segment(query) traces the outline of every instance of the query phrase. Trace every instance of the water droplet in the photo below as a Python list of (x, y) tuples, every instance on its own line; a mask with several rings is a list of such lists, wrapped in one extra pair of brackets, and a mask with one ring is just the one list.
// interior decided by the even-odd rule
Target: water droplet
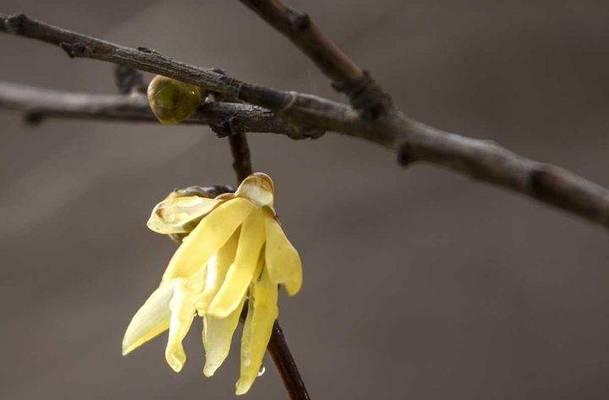
[(259, 377), (263, 375), (264, 375), (264, 374), (266, 370), (264, 365), (262, 365), (257, 375)]

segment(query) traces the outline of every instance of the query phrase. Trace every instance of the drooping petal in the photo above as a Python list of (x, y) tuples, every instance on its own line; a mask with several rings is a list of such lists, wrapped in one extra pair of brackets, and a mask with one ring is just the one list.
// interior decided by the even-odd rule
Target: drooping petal
[(173, 192), (165, 199), (155, 206), (147, 223), (148, 228), (155, 232), (162, 234), (186, 233), (193, 229), (195, 223), (209, 213), (224, 201), (217, 199), (213, 199), (197, 196), (180, 196)]
[[(165, 352), (166, 359), (171, 368), (177, 373), (181, 370), (186, 360), (186, 356), (183, 348), (182, 341), (188, 332), (195, 315), (195, 309), (194, 302), (201, 289), (201, 285), (193, 280), (189, 281), (179, 278), (174, 281), (174, 295), (170, 302), (169, 306), (171, 313), (168, 340)], [(202, 274), (196, 274), (195, 278), (202, 278)]]
[(223, 318), (230, 314), (239, 304), (245, 294), (251, 282), (258, 263), (259, 256), (265, 239), (264, 224), (263, 214), (261, 209), (255, 209), (248, 217), (243, 224), (241, 228), (238, 245), (234, 261), (227, 271), (224, 281), (220, 289), (208, 307), (208, 313), (218, 318)]
[(207, 267), (207, 275), (203, 292), (196, 302), (196, 307), (200, 317), (205, 314), (213, 298), (217, 293), (224, 282), (227, 271), (234, 260), (239, 239), (240, 230), (238, 229), (231, 237), (209, 261)]
[(241, 395), (247, 393), (256, 378), (261, 367), (266, 349), (272, 333), (273, 325), (278, 315), (277, 298), (278, 297), (277, 286), (270, 278), (266, 269), (264, 267), (260, 280), (253, 284), (248, 303), (248, 313), (243, 330), (241, 350), (241, 362), (240, 377), (236, 385), (236, 394)]
[(235, 196), (248, 198), (249, 199), (261, 207), (273, 207), (274, 195), (274, 185), (272, 179), (267, 175), (263, 173), (254, 173), (243, 180), (235, 192)]
[(202, 220), (184, 240), (172, 258), (163, 277), (164, 280), (180, 277), (188, 277), (204, 266), (212, 255), (218, 251), (247, 217), (256, 207), (251, 201), (241, 198), (235, 198), (220, 205)]
[(211, 377), (224, 361), (228, 355), (230, 348), (234, 331), (236, 330), (245, 300), (245, 296), (238, 307), (230, 314), (225, 318), (217, 318), (207, 315), (204, 318), (203, 344), (206, 356), (205, 364), (203, 372), (206, 377)]
[(266, 267), (273, 282), (284, 285), (288, 294), (293, 295), (299, 292), (302, 284), (302, 266), (300, 257), (297, 251), (291, 244), (274, 216), (270, 212), (265, 210), (266, 243), (265, 247)]
[(125, 355), (129, 353), (146, 342), (154, 338), (169, 328), (170, 312), (169, 304), (173, 293), (173, 287), (171, 282), (164, 282), (150, 296), (133, 317), (127, 329), (122, 342), (122, 354)]

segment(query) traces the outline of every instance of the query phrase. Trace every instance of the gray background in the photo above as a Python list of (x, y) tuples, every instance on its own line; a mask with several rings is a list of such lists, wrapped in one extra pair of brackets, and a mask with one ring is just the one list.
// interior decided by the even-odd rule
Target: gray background
[[(313, 399), (605, 399), (609, 397), (609, 250), (607, 233), (576, 218), (498, 189), (484, 186), (433, 166), (397, 167), (392, 154), (358, 140), (331, 134), (319, 140), (295, 142), (283, 137), (261, 134), (250, 137), (255, 168), (273, 175), (277, 189), (277, 203), (285, 228), (304, 259), (305, 285), (298, 297), (281, 299), (281, 320)], [(237, 351), (214, 379), (201, 379), (200, 325), (196, 325), (186, 343), (189, 360), (181, 374), (175, 375), (163, 361), (164, 339), (158, 339), (126, 358), (120, 356), (121, 337), (131, 316), (157, 284), (175, 245), (144, 227), (150, 208), (176, 186), (233, 182), (228, 145), (205, 128), (64, 121), (50, 121), (35, 129), (23, 125), (18, 113), (1, 110), (0, 163), (0, 311), (3, 319), (0, 330), (0, 399), (231, 399), (238, 372)], [(609, 187), (609, 5), (607, 1), (525, 0), (500, 1), (290, 0), (290, 4), (308, 11), (331, 37), (390, 90), (399, 106), (416, 118), (441, 128), (493, 140), (532, 158), (560, 164)], [(286, 41), (236, 1), (77, 1), (1, 0), (0, 12), (24, 11), (55, 24), (133, 46), (147, 46), (190, 63), (223, 68), (235, 76), (256, 83), (336, 97), (316, 68)], [(113, 93), (112, 66), (92, 60), (72, 60), (48, 45), (0, 35), (0, 79), (54, 88)], [(267, 360), (267, 371), (246, 397), (252, 399), (286, 398), (275, 370)]]

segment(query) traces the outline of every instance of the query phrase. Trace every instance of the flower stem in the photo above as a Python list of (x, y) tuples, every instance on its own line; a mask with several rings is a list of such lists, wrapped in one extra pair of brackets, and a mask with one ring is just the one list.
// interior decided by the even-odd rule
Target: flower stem
[(236, 132), (229, 135), (228, 137), (233, 158), (233, 167), (237, 176), (238, 182), (240, 182), (248, 176), (252, 174), (253, 171), (251, 162), (249, 146), (245, 134), (240, 132)]
[[(311, 400), (306, 388), (278, 321), (275, 321), (271, 337), (267, 349), (282, 379), (291, 400)], [(237, 177), (239, 183), (253, 172), (249, 147), (245, 134), (240, 132), (234, 132), (228, 135), (232, 156), (233, 154), (233, 167)], [(244, 320), (244, 314), (241, 319)]]
[(310, 400), (310, 398), (298, 369), (295, 361), (291, 353), (284, 335), (277, 320), (273, 327), (273, 331), (268, 346), (268, 350), (279, 372), (291, 400)]

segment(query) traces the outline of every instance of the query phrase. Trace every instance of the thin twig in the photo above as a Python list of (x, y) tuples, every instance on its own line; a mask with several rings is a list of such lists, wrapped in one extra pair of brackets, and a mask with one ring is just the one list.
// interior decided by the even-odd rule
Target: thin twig
[(298, 122), (301, 126), (312, 127), (319, 130), (334, 131), (367, 140), (393, 150), (403, 166), (419, 161), (428, 162), (442, 166), (484, 182), (512, 190), (573, 213), (609, 228), (609, 190), (563, 169), (525, 158), (487, 141), (473, 139), (439, 130), (412, 119), (393, 109), (375, 120), (361, 118), (356, 110), (346, 105), (315, 96), (293, 92), (279, 91), (246, 83), (207, 69), (203, 69), (175, 61), (154, 51), (142, 48), (136, 49), (120, 46), (42, 23), (21, 14), (9, 17), (0, 15), (0, 31), (37, 39), (60, 46), (71, 56), (92, 58), (130, 66), (141, 70), (165, 75), (188, 83), (206, 86), (213, 91), (276, 111), (289, 120)]
[[(308, 393), (278, 321), (275, 321), (267, 349), (276, 366), (291, 400), (310, 400)], [(219, 135), (227, 135), (229, 140), (233, 161), (232, 165), (235, 171), (239, 183), (253, 173), (250, 151), (246, 135), (242, 132), (236, 132), (231, 128), (230, 119), (227, 123), (214, 129)]]
[(228, 137), (233, 158), (233, 167), (237, 176), (238, 181), (240, 182), (253, 173), (250, 155), (250, 151), (245, 133), (234, 133), (228, 136)]
[[(48, 118), (62, 118), (113, 121), (132, 122), (146, 122), (159, 123), (151, 111), (145, 96), (136, 94), (126, 95), (105, 95), (78, 93), (45, 89), (3, 82), (0, 81), (0, 108), (12, 109), (25, 112), (26, 121), (39, 123)], [(289, 122), (270, 111), (257, 106), (245, 104), (212, 101), (204, 104), (196, 113), (183, 123), (191, 124), (216, 126), (230, 120), (235, 132), (262, 132), (277, 133), (297, 139), (307, 137), (306, 135), (313, 132), (309, 129), (302, 129), (296, 124)]]
[(353, 62), (329, 37), (325, 36), (311, 18), (307, 14), (288, 7), (279, 0), (239, 0), (255, 12), (268, 23), (283, 34), (314, 62), (317, 66), (332, 82), (332, 86), (337, 90), (346, 94), (354, 108), (365, 118), (375, 119), (388, 113), (392, 106), (391, 99), (371, 77), (368, 73)]
[(295, 361), (291, 353), (281, 327), (277, 320), (274, 325), (271, 337), (268, 346), (268, 350), (276, 366), (286, 388), (290, 396), (290, 400), (311, 400), (298, 369)]

